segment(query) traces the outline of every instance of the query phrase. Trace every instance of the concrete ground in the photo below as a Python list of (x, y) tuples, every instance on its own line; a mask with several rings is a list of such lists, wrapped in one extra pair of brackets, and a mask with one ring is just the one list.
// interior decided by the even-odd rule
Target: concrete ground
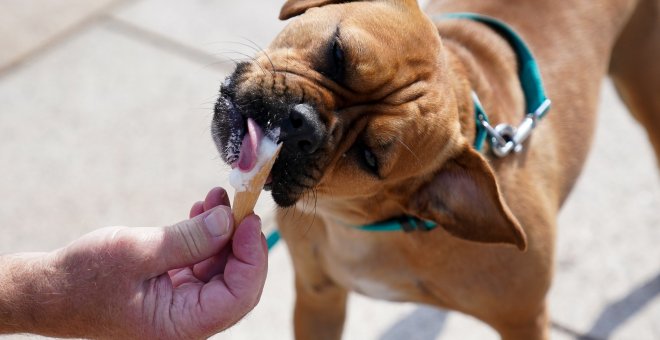
[[(0, 206), (0, 253), (52, 250), (87, 232), (106, 225), (160, 226), (184, 219), (192, 202), (201, 199), (212, 186), (227, 186), (227, 169), (218, 158), (209, 134), (212, 107), (222, 78), (232, 70), (233, 60), (245, 59), (258, 46), (266, 46), (283, 24), (276, 19), (281, 1), (263, 0), (238, 1), (112, 0), (5, 0), (0, 3), (0, 194), (4, 197)], [(660, 339), (660, 183), (656, 164), (644, 133), (625, 110), (609, 82), (603, 84), (599, 125), (591, 156), (578, 184), (560, 216), (556, 278), (549, 296), (553, 339)], [(498, 339), (492, 330), (468, 316), (417, 305), (389, 303), (351, 295), (344, 339)], [(293, 298), (292, 270), (285, 247), (280, 245), (271, 252), (269, 278), (260, 304), (241, 324), (216, 337), (235, 339), (292, 339), (291, 317)], [(268, 228), (272, 228), (272, 205), (266, 197), (258, 209)]]

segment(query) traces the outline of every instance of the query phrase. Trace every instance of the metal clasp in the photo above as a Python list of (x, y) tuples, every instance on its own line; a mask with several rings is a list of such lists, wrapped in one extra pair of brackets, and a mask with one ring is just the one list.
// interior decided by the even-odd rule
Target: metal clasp
[(494, 154), (499, 157), (505, 157), (513, 151), (517, 153), (523, 150), (523, 143), (531, 134), (536, 126), (539, 119), (547, 110), (552, 102), (547, 98), (534, 112), (528, 113), (520, 124), (516, 127), (510, 125), (505, 123), (499, 124), (494, 128), (484, 119), (478, 119), (487, 132), (491, 139), (491, 147)]

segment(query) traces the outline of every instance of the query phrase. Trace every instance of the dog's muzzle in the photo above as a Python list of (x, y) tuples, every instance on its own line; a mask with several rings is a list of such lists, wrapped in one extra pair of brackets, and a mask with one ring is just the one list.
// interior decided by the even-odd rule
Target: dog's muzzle
[(323, 146), (327, 142), (328, 130), (314, 104), (297, 102), (299, 99), (276, 93), (270, 93), (269, 89), (256, 86), (238, 91), (241, 81), (238, 81), (239, 75), (235, 74), (223, 84), (218, 100), (213, 121), (213, 137), (224, 161), (230, 164), (238, 159), (237, 153), (240, 149), (246, 130), (245, 126), (248, 118), (252, 119), (268, 137), (277, 142), (283, 142), (283, 148), (271, 172), (272, 181), (264, 188), (272, 191), (273, 198), (278, 205), (286, 207), (295, 204), (305, 192), (314, 188), (322, 174), (321, 170), (324, 166)]

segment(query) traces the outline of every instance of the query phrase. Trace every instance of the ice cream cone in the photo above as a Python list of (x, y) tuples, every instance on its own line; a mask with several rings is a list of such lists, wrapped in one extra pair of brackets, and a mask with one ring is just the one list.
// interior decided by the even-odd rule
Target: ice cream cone
[(252, 213), (261, 192), (267, 180), (273, 165), (283, 145), (280, 144), (270, 160), (263, 165), (262, 167), (254, 176), (250, 181), (245, 191), (236, 191), (233, 200), (232, 207), (234, 222), (236, 226), (248, 215)]

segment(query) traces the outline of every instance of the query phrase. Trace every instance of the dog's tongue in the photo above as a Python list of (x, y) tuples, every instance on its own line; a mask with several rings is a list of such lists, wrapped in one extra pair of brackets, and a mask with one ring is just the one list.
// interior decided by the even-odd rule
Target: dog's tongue
[(238, 162), (238, 168), (243, 172), (249, 172), (255, 167), (258, 157), (258, 148), (264, 136), (260, 127), (250, 118), (247, 119), (247, 132), (244, 137), (241, 147)]

